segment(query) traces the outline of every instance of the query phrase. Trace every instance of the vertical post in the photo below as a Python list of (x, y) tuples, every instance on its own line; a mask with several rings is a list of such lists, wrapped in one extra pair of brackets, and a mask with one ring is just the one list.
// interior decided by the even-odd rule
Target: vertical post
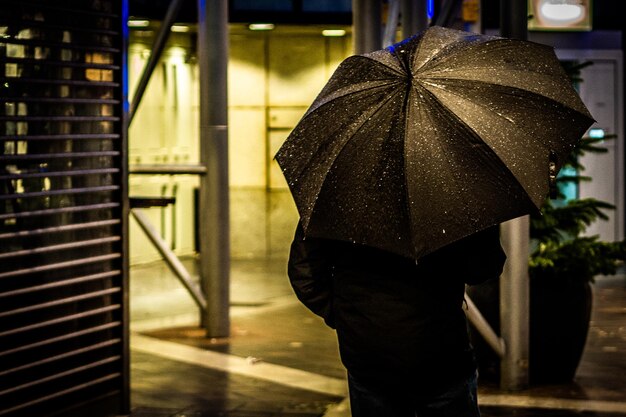
[(128, 25), (129, 13), (129, 0), (121, 0), (119, 3), (121, 7), (121, 26), (120, 31), (122, 35), (120, 41), (122, 50), (117, 60), (121, 69), (121, 78), (117, 80), (121, 87), (121, 112), (122, 118), (120, 125), (122, 143), (121, 148), (122, 152), (121, 156), (122, 208), (121, 219), (122, 235), (122, 286), (123, 290), (122, 295), (122, 376), (120, 413), (126, 415), (131, 413), (130, 352), (130, 269), (129, 218), (130, 209), (129, 202), (128, 133), (128, 113), (129, 109), (128, 86), (128, 55), (129, 33)]
[(427, 13), (427, 0), (402, 0), (401, 7), (401, 21), (403, 40), (427, 28), (429, 23)]
[(501, 360), (501, 367), (500, 384), (502, 389), (512, 391), (522, 390), (528, 386), (529, 322), (529, 286), (528, 277), (529, 235), (529, 220), (528, 215), (503, 223), (501, 227), (503, 245), (508, 258), (504, 268), (500, 284), (500, 303), (501, 335), (506, 347), (505, 354)]
[(387, 47), (396, 43), (396, 36), (398, 25), (398, 20), (400, 13), (400, 0), (388, 0), (387, 17), (383, 38), (383, 43), (382, 47), (386, 48)]
[(353, 33), (354, 53), (359, 54), (366, 53), (381, 49), (382, 45), (382, 37), (381, 12), (382, 6), (380, 0), (352, 0)]
[(198, 228), (200, 252), (200, 276), (201, 284), (208, 306), (201, 317), (208, 337), (226, 337), (230, 335), (229, 295), (230, 279), (229, 199), (228, 162), (227, 99), (228, 25), (228, 2), (221, 0), (198, 0), (198, 60), (200, 84), (200, 159), (208, 172), (200, 179)]
[[(501, 388), (509, 391), (522, 390), (528, 386), (529, 325), (529, 300), (530, 296), (528, 270), (529, 246), (529, 216), (524, 216), (504, 223), (502, 227), (502, 240), (508, 259), (505, 265), (500, 287), (500, 301), (501, 333), (506, 345), (506, 351), (501, 363)], [(527, 0), (500, 0), (500, 32), (502, 36), (525, 40), (527, 36)]]
[(462, 0), (443, 0), (434, 18), (435, 23), (433, 24), (440, 26), (447, 27), (451, 25), (459, 15), (462, 4)]
[(528, 37), (528, 11), (527, 0), (500, 0), (500, 34), (505, 37), (526, 40)]
[(184, 0), (173, 0), (170, 4), (160, 27), (153, 45), (152, 46), (151, 54), (143, 70), (132, 100), (130, 103), (130, 108), (128, 113), (127, 122), (129, 126), (137, 111), (150, 79), (153, 72), (160, 59), (170, 32), (182, 4)]

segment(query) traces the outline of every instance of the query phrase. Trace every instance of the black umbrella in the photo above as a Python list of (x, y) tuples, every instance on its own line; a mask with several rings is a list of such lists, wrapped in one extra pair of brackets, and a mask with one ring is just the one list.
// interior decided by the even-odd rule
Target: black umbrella
[(275, 156), (293, 195), (306, 235), (351, 241), (387, 250), (417, 259), (445, 245), (488, 227), (538, 210), (548, 195), (551, 178), (594, 120), (580, 99), (551, 47), (531, 42), (465, 32), (435, 26), (384, 50), (350, 57), (343, 61)]

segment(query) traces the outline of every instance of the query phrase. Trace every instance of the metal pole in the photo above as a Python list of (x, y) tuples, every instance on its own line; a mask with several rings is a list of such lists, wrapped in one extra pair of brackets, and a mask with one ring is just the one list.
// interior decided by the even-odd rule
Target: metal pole
[(176, 255), (168, 246), (167, 242), (160, 237), (159, 233), (149, 220), (146, 214), (138, 208), (133, 208), (131, 213), (141, 228), (162, 256), (168, 265), (187, 290), (199, 308), (203, 310), (206, 309), (206, 300), (201, 289), (193, 280), (190, 274)]
[(388, 6), (387, 19), (384, 32), (383, 39), (383, 47), (387, 47), (396, 43), (396, 36), (398, 23), (398, 19), (400, 12), (400, 7), (399, 0), (388, 0)]
[(435, 25), (440, 26), (447, 27), (451, 26), (454, 21), (459, 15), (459, 11), (462, 5), (462, 0), (444, 0), (440, 10), (437, 15), (435, 19)]
[(354, 50), (355, 54), (361, 54), (371, 52), (382, 48), (381, 4), (381, 0), (352, 0), (353, 36)]
[(508, 258), (503, 273), (500, 284), (500, 302), (501, 336), (505, 342), (507, 348), (501, 362), (501, 373), (500, 384), (502, 389), (513, 391), (525, 389), (528, 385), (529, 345), (529, 293), (528, 270), (529, 242), (529, 216), (524, 216), (502, 224), (502, 242)]
[(160, 58), (168, 37), (171, 28), (177, 16), (183, 1), (184, 0), (173, 0), (170, 4), (153, 44), (150, 56), (143, 71), (130, 104), (127, 120), (128, 126), (132, 122), (152, 74)]
[(427, 28), (429, 23), (427, 13), (427, 0), (402, 0), (401, 7), (401, 21), (403, 40)]
[(467, 293), (465, 295), (465, 301), (467, 305), (466, 314), (469, 321), (473, 324), (476, 329), (483, 337), (487, 343), (501, 359), (504, 357), (506, 351), (506, 347), (503, 339), (497, 335), (489, 323), (484, 317), (475, 305)]
[(202, 321), (208, 337), (226, 337), (230, 335), (229, 293), (230, 281), (230, 238), (228, 162), (227, 97), (228, 27), (228, 2), (221, 0), (198, 0), (198, 59), (200, 86), (200, 163), (207, 168), (207, 173), (200, 178), (198, 227), (200, 252), (200, 278), (203, 291), (207, 298), (207, 307), (203, 314)]
[(524, 40), (528, 39), (528, 9), (526, 0), (500, 0), (500, 35), (505, 37)]
[(206, 175), (206, 167), (200, 165), (182, 164), (136, 164), (129, 167), (129, 173), (137, 175), (141, 174), (150, 175)]
[[(506, 263), (500, 285), (500, 302), (501, 334), (507, 347), (504, 357), (501, 362), (501, 388), (507, 390), (522, 390), (528, 386), (529, 338), (529, 300), (530, 296), (528, 270), (529, 248), (529, 216), (524, 216), (504, 223), (502, 227), (502, 240), (508, 259)], [(525, 40), (527, 36), (527, 0), (501, 0), (500, 31), (502, 36)]]

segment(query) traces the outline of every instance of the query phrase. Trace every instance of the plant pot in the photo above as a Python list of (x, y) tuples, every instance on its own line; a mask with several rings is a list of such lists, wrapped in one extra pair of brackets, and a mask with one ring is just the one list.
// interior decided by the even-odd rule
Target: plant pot
[[(584, 350), (590, 322), (592, 305), (592, 291), (589, 282), (565, 278), (560, 280), (550, 279), (530, 279), (529, 350), (529, 378), (531, 384), (554, 384), (572, 382)], [(499, 306), (499, 280), (492, 280), (482, 284), (468, 288), (468, 294), (498, 335), (500, 327)], [(481, 378), (499, 380), (500, 360), (483, 339), (481, 335), (470, 325), (470, 338), (475, 348)]]

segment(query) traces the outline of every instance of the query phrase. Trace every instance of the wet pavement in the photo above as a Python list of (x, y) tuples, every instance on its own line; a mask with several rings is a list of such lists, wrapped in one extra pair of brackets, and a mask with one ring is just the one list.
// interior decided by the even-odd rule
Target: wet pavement
[[(334, 333), (297, 302), (288, 285), (283, 259), (256, 261), (233, 261), (231, 280), (231, 337), (223, 339), (208, 339), (198, 324), (198, 312), (190, 298), (161, 262), (132, 267), (131, 272), (131, 361), (132, 417), (203, 417), (214, 416), (249, 417), (288, 416), (311, 417), (315, 416), (346, 417), (350, 416), (344, 370), (340, 362)], [(571, 384), (532, 387), (519, 392), (502, 392), (494, 382), (480, 381), (479, 400), (483, 417), (508, 416), (553, 416), (626, 417), (626, 276), (600, 278), (594, 286), (594, 310), (586, 349), (575, 379)], [(194, 267), (193, 258), (184, 261), (191, 271)]]

